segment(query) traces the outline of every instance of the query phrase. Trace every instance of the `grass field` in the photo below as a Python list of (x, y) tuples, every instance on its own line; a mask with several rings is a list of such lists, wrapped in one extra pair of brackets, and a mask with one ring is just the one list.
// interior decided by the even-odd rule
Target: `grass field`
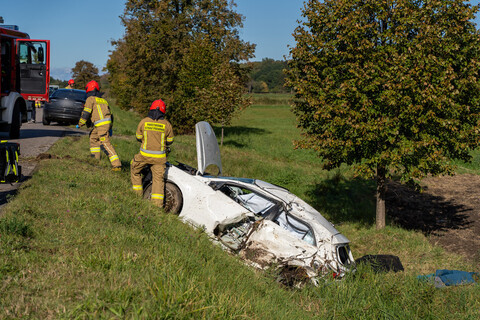
[[(341, 281), (327, 279), (318, 287), (307, 287), (301, 290), (286, 288), (276, 283), (274, 273), (256, 271), (212, 244), (201, 230), (196, 230), (180, 222), (176, 217), (163, 214), (149, 203), (134, 197), (129, 180), (129, 162), (139, 148), (133, 134), (139, 119), (135, 114), (114, 108), (115, 124), (113, 142), (125, 168), (122, 172), (112, 172), (106, 158), (100, 164), (88, 157), (88, 137), (68, 137), (58, 142), (49, 152), (57, 157), (42, 161), (32, 179), (23, 184), (17, 196), (10, 201), (0, 219), (0, 319), (83, 319), (87, 318), (132, 319), (457, 319), (476, 319), (480, 311), (480, 286), (472, 285), (435, 289), (432, 285), (418, 281), (416, 276), (432, 273), (437, 269), (454, 269), (471, 271), (472, 266), (460, 257), (430, 244), (423, 234), (388, 225), (383, 231), (376, 231), (374, 221), (374, 185), (369, 181), (353, 178), (351, 169), (345, 166), (330, 173), (321, 169), (321, 161), (310, 151), (293, 149), (292, 141), (300, 137), (294, 118), (287, 105), (256, 105), (244, 112), (225, 132), (225, 142), (221, 150), (225, 176), (254, 177), (284, 186), (313, 205), (345, 235), (351, 240), (351, 248), (356, 258), (369, 254), (393, 254), (399, 256), (405, 268), (401, 273), (376, 274), (364, 266)], [(196, 167), (195, 140), (194, 136), (177, 136), (169, 160), (183, 162)], [(464, 165), (465, 170), (478, 170)]]

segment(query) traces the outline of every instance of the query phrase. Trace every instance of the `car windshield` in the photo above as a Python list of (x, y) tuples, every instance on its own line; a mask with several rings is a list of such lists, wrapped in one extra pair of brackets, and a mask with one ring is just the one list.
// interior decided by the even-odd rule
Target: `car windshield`
[(78, 101), (85, 101), (86, 99), (86, 93), (85, 91), (77, 90), (56, 90), (51, 96), (51, 98), (62, 99), (70, 99)]

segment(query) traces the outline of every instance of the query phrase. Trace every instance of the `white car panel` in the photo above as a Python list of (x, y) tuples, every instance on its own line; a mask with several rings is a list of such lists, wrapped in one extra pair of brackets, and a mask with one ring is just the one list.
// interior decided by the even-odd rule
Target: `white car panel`
[(178, 217), (191, 224), (203, 228), (210, 237), (230, 251), (238, 254), (247, 261), (259, 268), (275, 265), (279, 267), (296, 267), (301, 269), (315, 284), (319, 277), (327, 273), (342, 277), (348, 271), (354, 270), (354, 260), (348, 244), (349, 240), (342, 234), (314, 208), (284, 188), (259, 180), (230, 177), (212, 176), (203, 176), (204, 170), (213, 163), (221, 170), (220, 152), (213, 130), (207, 122), (197, 123), (197, 151), (199, 170), (191, 168), (187, 171), (185, 165), (174, 166), (169, 164), (167, 168), (168, 181), (178, 187), (183, 198), (183, 205)]

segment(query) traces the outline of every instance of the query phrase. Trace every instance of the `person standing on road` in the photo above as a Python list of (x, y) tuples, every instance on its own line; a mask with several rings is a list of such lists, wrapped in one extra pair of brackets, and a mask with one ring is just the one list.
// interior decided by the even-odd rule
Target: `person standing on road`
[(142, 196), (143, 192), (141, 172), (146, 165), (151, 165), (152, 177), (153, 181), (151, 199), (156, 206), (162, 207), (164, 202), (164, 176), (167, 158), (166, 153), (167, 146), (173, 143), (174, 136), (172, 127), (169, 121), (165, 119), (166, 107), (165, 103), (161, 100), (157, 100), (152, 103), (147, 117), (141, 120), (136, 131), (136, 138), (141, 143), (140, 152), (135, 155), (131, 163), (131, 180), (134, 190), (138, 195)]
[(77, 126), (78, 128), (86, 124), (90, 119), (94, 126), (90, 133), (90, 148), (91, 156), (99, 160), (101, 157), (101, 146), (104, 150), (107, 153), (112, 166), (112, 170), (117, 171), (121, 171), (121, 163), (117, 154), (113, 146), (110, 141), (110, 134), (109, 132), (112, 126), (113, 115), (112, 115), (107, 101), (100, 97), (100, 89), (98, 83), (95, 81), (90, 81), (86, 86), (87, 97), (81, 117)]
[(66, 88), (67, 89), (74, 89), (74, 80), (72, 79), (71, 78), (68, 82), (68, 84)]
[(35, 123), (36, 123), (36, 110), (37, 108), (41, 108), (41, 104), (40, 100), (35, 100), (34, 105), (32, 108), (31, 117), (31, 118), (30, 122)]

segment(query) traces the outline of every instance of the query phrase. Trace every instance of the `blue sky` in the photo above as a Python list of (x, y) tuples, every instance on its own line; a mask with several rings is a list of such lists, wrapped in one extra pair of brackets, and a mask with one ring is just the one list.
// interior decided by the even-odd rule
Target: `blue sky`
[[(125, 0), (94, 0), (71, 1), (50, 0), (46, 1), (34, 0), (0, 0), (3, 4), (0, 14), (4, 19), (6, 24), (18, 25), (21, 30), (28, 33), (32, 39), (51, 39), (51, 61), (52, 77), (65, 79), (70, 77), (70, 71), (78, 60), (89, 61), (96, 65), (101, 71), (105, 65), (112, 47), (109, 41), (121, 38), (124, 32), (124, 28), (121, 24), (119, 16), (123, 14)], [(294, 45), (292, 34), (297, 25), (296, 21), (301, 17), (301, 9), (303, 5), (303, 0), (236, 0), (237, 7), (236, 11), (245, 16), (244, 27), (239, 33), (243, 40), (257, 44), (255, 61), (266, 57), (279, 60), (289, 53), (286, 45)]]
[[(18, 25), (22, 31), (29, 33), (31, 39), (51, 39), (51, 68), (53, 77), (63, 79), (70, 78), (70, 71), (78, 60), (85, 60), (91, 62), (97, 66), (101, 72), (108, 59), (109, 51), (113, 49), (109, 42), (123, 37), (124, 30), (119, 18), (124, 9), (125, 0), (93, 0), (71, 1), (50, 0), (46, 1), (36, 0), (0, 0), (2, 7), (0, 14), (4, 19), (6, 24)], [(240, 30), (240, 36), (243, 40), (257, 44), (254, 61), (269, 58), (280, 60), (289, 53), (287, 45), (294, 46), (294, 42), (292, 34), (298, 24), (297, 20), (301, 19), (301, 9), (305, 0), (234, 0), (237, 5), (236, 11), (245, 17), (244, 28)], [(479, 0), (471, 0), (471, 4), (478, 4)]]

